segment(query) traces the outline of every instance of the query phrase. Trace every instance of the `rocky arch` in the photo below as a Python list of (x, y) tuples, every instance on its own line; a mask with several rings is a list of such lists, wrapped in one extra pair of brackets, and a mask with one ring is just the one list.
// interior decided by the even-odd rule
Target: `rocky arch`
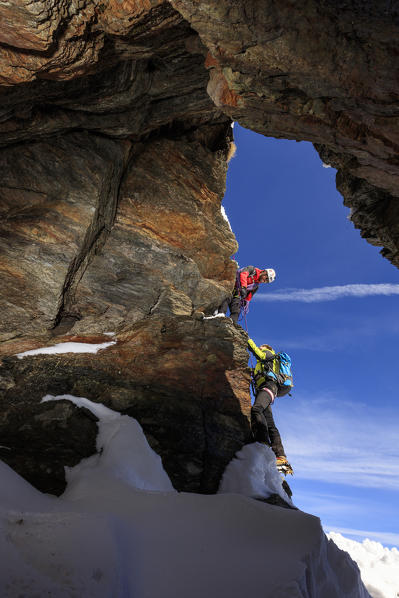
[[(200, 312), (211, 313), (232, 286), (235, 268), (229, 258), (237, 244), (220, 212), (232, 139), (231, 118), (265, 135), (313, 141), (324, 162), (338, 168), (337, 183), (357, 227), (394, 265), (399, 266), (397, 54), (398, 15), (397, 2), (344, 0), (294, 2), (206, 0), (37, 0), (20, 0), (0, 6), (0, 178), (1, 326), (0, 330), (2, 414), (0, 426), (11, 447), (1, 455), (33, 482), (39, 462), (41, 474), (35, 482), (43, 489), (63, 486), (44, 456), (52, 453), (44, 429), (52, 424), (67, 441), (60, 444), (56, 464), (71, 464), (93, 449), (67, 442), (70, 410), (40, 406), (40, 393), (80, 392), (138, 417), (179, 488), (213, 492), (224, 465), (248, 437), (249, 398), (244, 336), (227, 322), (202, 321)], [(16, 352), (65, 340), (97, 340), (110, 331), (117, 333), (118, 344), (93, 362), (87, 356), (15, 358)], [(174, 423), (179, 406), (184, 405), (178, 434)], [(200, 373), (188, 384), (189, 371), (182, 361)], [(26, 444), (32, 447), (32, 459), (26, 459)]]

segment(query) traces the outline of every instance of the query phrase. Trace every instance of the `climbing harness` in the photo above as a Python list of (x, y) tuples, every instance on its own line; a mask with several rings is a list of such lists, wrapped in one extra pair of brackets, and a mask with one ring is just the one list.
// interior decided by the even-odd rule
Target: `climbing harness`
[[(243, 320), (243, 315), (246, 323), (246, 316), (249, 311), (249, 302), (245, 298), (241, 297), (241, 291), (242, 287), (240, 279), (240, 274), (244, 271), (246, 267), (238, 269), (236, 273), (236, 279), (235, 290), (236, 288), (240, 297), (240, 312), (239, 319)], [(251, 283), (245, 288), (249, 291), (256, 291), (260, 285), (257, 283)], [(247, 331), (248, 333), (248, 328)]]

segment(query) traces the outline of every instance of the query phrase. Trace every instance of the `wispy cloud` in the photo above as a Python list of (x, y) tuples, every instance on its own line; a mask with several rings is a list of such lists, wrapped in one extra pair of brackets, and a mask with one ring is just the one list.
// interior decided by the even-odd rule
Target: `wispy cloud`
[(289, 409), (282, 408), (280, 413), (276, 404), (276, 414), (279, 428), (283, 438), (288, 457), (300, 479), (305, 479), (331, 483), (399, 491), (399, 448), (397, 444), (398, 414), (360, 404), (345, 402), (339, 397), (329, 397), (324, 400), (312, 400), (308, 397), (301, 399), (298, 395), (298, 403), (290, 405)]
[(338, 286), (331, 286), (309, 289), (288, 289), (276, 292), (261, 293), (257, 296), (260, 300), (272, 302), (273, 301), (292, 301), (308, 303), (327, 301), (332, 301), (346, 297), (352, 297), (361, 298), (371, 296), (380, 296), (399, 295), (399, 284), (382, 283), (380, 284), (354, 284)]

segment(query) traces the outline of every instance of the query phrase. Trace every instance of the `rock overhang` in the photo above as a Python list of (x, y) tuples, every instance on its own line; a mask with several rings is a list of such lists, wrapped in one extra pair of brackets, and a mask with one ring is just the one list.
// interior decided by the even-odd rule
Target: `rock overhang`
[[(382, 254), (399, 265), (397, 86), (396, 42), (398, 30), (395, 9), (384, 2), (343, 2), (338, 12), (336, 3), (311, 1), (305, 7), (265, 0), (236, 3), (212, 0), (77, 2), (41, 0), (34, 15), (30, 2), (0, 8), (7, 23), (0, 40), (0, 62), (2, 69), (0, 128), (2, 295), (2, 355), (12, 355), (12, 348), (45, 346), (69, 335), (93, 342), (94, 336), (113, 330), (120, 342), (106, 357), (38, 357), (14, 367), (15, 376), (6, 367), (1, 386), (3, 406), (16, 401), (15, 384), (23, 403), (31, 404), (36, 381), (60, 394), (74, 391), (89, 394), (92, 400), (112, 401), (136, 414), (170, 469), (178, 462), (175, 484), (178, 488), (214, 491), (222, 466), (249, 437), (248, 416), (249, 395), (245, 356), (245, 335), (236, 334), (230, 322), (204, 325), (200, 312), (210, 315), (233, 287), (235, 266), (230, 257), (238, 247), (220, 211), (232, 138), (231, 119), (266, 135), (313, 141), (323, 160), (338, 169), (337, 184), (352, 212), (352, 220), (369, 242), (384, 247)], [(159, 333), (170, 342), (166, 360), (171, 369), (163, 373), (163, 384), (152, 373)], [(162, 422), (168, 412), (188, 426), (184, 435)], [(141, 330), (145, 341), (139, 346), (129, 339), (130, 329)], [(125, 382), (137, 406), (126, 406)], [(217, 349), (212, 345), (225, 334), (224, 327), (231, 332)], [(39, 408), (40, 393), (34, 393), (33, 415)], [(182, 329), (196, 341), (187, 345)], [(189, 374), (200, 363), (198, 377)], [(216, 443), (224, 447), (222, 461)]]

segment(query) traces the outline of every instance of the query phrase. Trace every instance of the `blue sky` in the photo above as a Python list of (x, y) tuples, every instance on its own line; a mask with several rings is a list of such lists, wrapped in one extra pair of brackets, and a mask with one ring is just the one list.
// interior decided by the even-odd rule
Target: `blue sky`
[(335, 186), (335, 169), (324, 167), (311, 143), (266, 138), (236, 125), (234, 129), (237, 153), (230, 164), (224, 206), (240, 247), (235, 257), (241, 266), (250, 265), (275, 268), (277, 280), (270, 285), (262, 285), (251, 305), (247, 320), (249, 333), (258, 345), (266, 341), (277, 350), (288, 351), (293, 361), (295, 388), (293, 396), (277, 399), (274, 409), (275, 419), (282, 435), (287, 455), (296, 473), (289, 479), (297, 506), (320, 517), (326, 530), (335, 530), (358, 540), (368, 537), (390, 546), (399, 544), (399, 420), (398, 359), (399, 324), (398, 311), (399, 271), (379, 255), (379, 249), (368, 244), (348, 219), (349, 212)]

